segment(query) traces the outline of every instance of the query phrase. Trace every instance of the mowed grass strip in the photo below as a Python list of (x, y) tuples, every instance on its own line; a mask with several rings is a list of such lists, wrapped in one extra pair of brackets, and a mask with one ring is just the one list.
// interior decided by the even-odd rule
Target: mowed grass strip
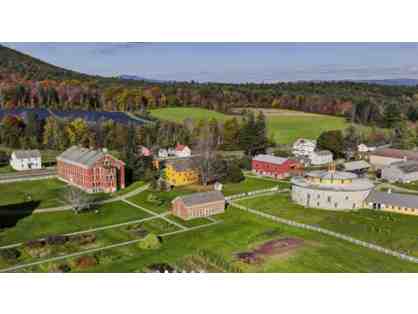
[(290, 195), (287, 193), (259, 197), (238, 201), (242, 205), (274, 215), (304, 223), (322, 227), (351, 236), (358, 239), (378, 244), (390, 249), (406, 253), (411, 255), (418, 256), (418, 238), (417, 234), (418, 226), (418, 217), (414, 216), (364, 209), (356, 211), (335, 211), (306, 208), (293, 203), (290, 199)]
[[(197, 230), (193, 230), (163, 238), (161, 249), (145, 251), (140, 249), (134, 256), (120, 256), (111, 263), (103, 264), (84, 270), (91, 272), (126, 272), (145, 271), (148, 265), (156, 263), (168, 263), (173, 265), (181, 261), (184, 257), (195, 254), (199, 250), (207, 250), (221, 256), (233, 265), (238, 265), (243, 271), (254, 272), (418, 272), (418, 265), (411, 263), (342, 241), (313, 232), (278, 224), (267, 219), (230, 207), (225, 214), (221, 215), (222, 223)], [(304, 246), (290, 255), (268, 258), (261, 264), (249, 266), (236, 261), (235, 253), (245, 251), (268, 240), (283, 237), (296, 237), (304, 240)], [(115, 254), (111, 250), (102, 253), (111, 255)]]
[(136, 220), (149, 217), (149, 214), (122, 201), (118, 201), (102, 205), (97, 208), (98, 212), (92, 211), (84, 213), (76, 214), (72, 211), (55, 212), (34, 214), (18, 220), (15, 226), (10, 228), (4, 229), (0, 233), (0, 245), (5, 245), (44, 237), (49, 235), (64, 234), (94, 228)]

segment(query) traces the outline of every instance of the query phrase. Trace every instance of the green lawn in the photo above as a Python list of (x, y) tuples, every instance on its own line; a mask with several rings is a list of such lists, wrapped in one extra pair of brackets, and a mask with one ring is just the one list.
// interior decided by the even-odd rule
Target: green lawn
[(38, 209), (63, 205), (62, 193), (66, 184), (56, 179), (46, 179), (43, 180), (16, 182), (9, 184), (0, 184), (0, 206), (5, 205), (23, 203), (29, 200), (29, 196), (34, 201), (39, 201)]
[[(102, 254), (112, 256), (119, 255), (119, 259), (116, 259), (110, 263), (101, 264), (88, 270), (92, 272), (125, 272), (144, 271), (149, 264), (156, 263), (166, 263), (175, 264), (180, 262), (185, 257), (195, 253), (199, 250), (206, 250), (218, 255), (234, 265), (238, 265), (243, 272), (418, 272), (418, 265), (407, 262), (316, 233), (274, 223), (269, 220), (230, 207), (226, 214), (222, 214), (223, 223), (197, 230), (171, 236), (163, 239), (162, 247), (157, 250), (144, 251), (132, 246), (132, 251), (136, 250), (133, 256), (121, 256), (115, 249)], [(257, 244), (278, 237), (296, 237), (304, 239), (304, 246), (292, 254), (281, 257), (267, 258), (263, 264), (249, 266), (235, 261), (234, 253), (247, 250)]]
[(198, 108), (182, 107), (170, 107), (172, 108), (167, 108), (151, 110), (151, 114), (155, 117), (162, 120), (167, 120), (177, 122), (183, 122), (186, 118), (190, 118), (194, 120), (209, 119), (215, 118), (221, 122), (226, 120), (232, 117), (221, 113), (210, 110)]
[(4, 174), (14, 172), (16, 172), (16, 170), (15, 170), (9, 165), (1, 165), (0, 168), (0, 174)]
[(145, 208), (158, 213), (162, 213), (170, 210), (171, 205), (171, 201), (176, 197), (182, 195), (193, 193), (193, 191), (182, 188), (177, 188), (169, 192), (145, 191), (130, 198), (128, 200)]
[[(316, 139), (323, 131), (337, 129), (344, 129), (347, 125), (344, 118), (315, 114), (305, 114), (295, 111), (295, 115), (291, 115), (292, 111), (287, 111), (286, 115), (267, 115), (267, 125), (269, 134), (272, 135), (277, 142), (283, 144), (293, 143), (297, 139), (301, 137)], [(233, 117), (215, 111), (198, 108), (180, 107), (172, 107), (152, 110), (151, 114), (159, 119), (168, 120), (176, 122), (182, 122), (187, 118), (191, 118), (195, 120), (215, 118), (221, 122)]]
[(76, 214), (72, 211), (55, 212), (34, 214), (23, 218), (18, 221), (15, 227), (0, 230), (0, 244), (3, 245), (34, 239), (51, 235), (68, 233), (92, 228), (125, 222), (145, 218), (151, 215), (122, 201), (118, 201), (102, 205), (98, 209), (99, 213), (91, 212)]
[(394, 183), (395, 186), (399, 186), (399, 187), (411, 190), (418, 191), (418, 181), (413, 181), (415, 182), (405, 183)]
[(272, 188), (278, 186), (281, 188), (288, 187), (289, 184), (281, 182), (276, 182), (273, 180), (253, 178), (251, 177), (246, 177), (244, 181), (237, 183), (230, 183), (224, 184), (223, 188), (223, 192), (225, 196), (258, 190)]
[(294, 142), (299, 138), (317, 139), (322, 132), (330, 130), (343, 129), (347, 127), (347, 124), (344, 118), (324, 115), (297, 115), (293, 116), (289, 115), (280, 116), (272, 115), (267, 117), (267, 126), (269, 135), (274, 137), (275, 141), (282, 144), (289, 144)]
[(364, 209), (356, 211), (334, 211), (306, 208), (290, 202), (290, 194), (277, 194), (269, 196), (262, 196), (250, 199), (239, 201), (243, 205), (275, 215), (300, 222), (323, 227), (335, 231), (352, 236), (359, 239), (378, 244), (391, 249), (404, 252), (418, 257), (418, 239), (417, 235), (418, 225), (418, 217), (414, 216), (368, 210)]

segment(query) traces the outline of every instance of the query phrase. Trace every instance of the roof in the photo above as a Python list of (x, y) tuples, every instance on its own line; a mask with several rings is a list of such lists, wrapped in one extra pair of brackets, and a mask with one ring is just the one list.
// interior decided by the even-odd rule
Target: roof
[(177, 144), (175, 149), (177, 150), (175, 151), (182, 151), (186, 148), (189, 148), (185, 145), (179, 144)]
[(177, 171), (185, 171), (189, 170), (194, 169), (196, 168), (196, 164), (194, 160), (190, 158), (186, 159), (180, 159), (170, 160), (166, 162), (166, 165), (171, 165)]
[(418, 195), (404, 194), (373, 191), (367, 197), (366, 201), (370, 203), (377, 203), (401, 207), (412, 208), (418, 208)]
[(331, 156), (333, 155), (331, 151), (325, 150), (322, 150), (318, 151), (314, 151), (314, 153), (320, 156), (327, 156), (331, 155)]
[(418, 161), (412, 160), (408, 160), (410, 161), (402, 161), (391, 164), (389, 167), (395, 167), (399, 169), (401, 171), (406, 174), (411, 173), (418, 172)]
[(17, 150), (13, 152), (16, 158), (19, 159), (36, 158), (40, 158), (41, 156), (41, 154), (39, 150)]
[(224, 201), (225, 199), (224, 195), (219, 191), (209, 191), (211, 192), (206, 192), (196, 193), (184, 196), (180, 196), (175, 199), (181, 199), (186, 206), (194, 206), (196, 205), (210, 203), (215, 202)]
[(89, 168), (93, 166), (96, 162), (108, 154), (102, 150), (95, 150), (84, 148), (77, 146), (72, 146), (57, 157), (57, 160), (61, 160), (69, 163)]
[(418, 161), (418, 152), (414, 151), (406, 150), (402, 150), (390, 148), (381, 148), (383, 149), (378, 149), (372, 152), (371, 155), (386, 157), (391, 158), (403, 159), (405, 158), (408, 160), (414, 160)]
[(300, 138), (296, 140), (294, 144), (295, 145), (310, 143), (308, 144), (315, 144), (315, 146), (317, 141), (316, 140), (312, 140), (303, 138)]
[(360, 161), (356, 161), (348, 162), (344, 163), (344, 166), (345, 170), (349, 171), (353, 171), (358, 170), (369, 168), (371, 167), (370, 164), (363, 160), (358, 160)]
[(266, 162), (270, 163), (277, 164), (281, 165), (282, 164), (288, 160), (287, 158), (277, 157), (272, 155), (260, 154), (261, 155), (257, 155), (252, 159), (256, 161)]
[(338, 171), (332, 172), (334, 171), (326, 171), (319, 170), (315, 171), (311, 171), (306, 174), (309, 177), (314, 177), (327, 180), (328, 179), (343, 180), (352, 179), (356, 179), (359, 177), (358, 176), (354, 174), (349, 172)]

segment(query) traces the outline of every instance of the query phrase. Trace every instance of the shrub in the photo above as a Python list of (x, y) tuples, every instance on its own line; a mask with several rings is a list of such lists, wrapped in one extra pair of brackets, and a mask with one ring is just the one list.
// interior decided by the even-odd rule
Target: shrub
[(45, 241), (47, 245), (61, 245), (65, 244), (68, 240), (68, 238), (67, 236), (57, 235), (53, 235), (45, 238)]
[(75, 264), (78, 268), (83, 269), (91, 267), (96, 266), (98, 263), (96, 258), (92, 256), (82, 256), (78, 258), (77, 258), (75, 262)]
[(31, 241), (27, 241), (24, 246), (29, 249), (38, 249), (44, 247), (46, 243), (45, 242), (44, 240), (29, 240)]
[(96, 235), (93, 233), (84, 233), (86, 234), (76, 235), (71, 237), (70, 240), (75, 242), (79, 244), (80, 245), (84, 245), (88, 244), (93, 243), (96, 241)]
[(149, 233), (143, 240), (139, 242), (139, 247), (142, 249), (156, 249), (160, 248), (161, 244), (160, 240), (159, 239), (155, 234), (151, 233)]
[(0, 250), (0, 255), (4, 260), (9, 261), (15, 261), (19, 258), (21, 254), (19, 250), (15, 248), (6, 248), (8, 249), (4, 249)]
[(71, 271), (71, 267), (67, 264), (63, 263), (65, 264), (54, 264), (50, 265), (49, 270), (51, 272), (62, 273), (66, 273)]
[(243, 173), (241, 169), (237, 164), (233, 163), (229, 163), (226, 170), (226, 175), (223, 179), (222, 182), (225, 183), (237, 183), (243, 181), (245, 178)]

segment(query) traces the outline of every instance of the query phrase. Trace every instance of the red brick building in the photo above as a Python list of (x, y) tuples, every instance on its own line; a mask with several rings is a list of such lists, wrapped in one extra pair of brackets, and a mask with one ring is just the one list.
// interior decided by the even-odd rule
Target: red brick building
[(222, 213), (225, 211), (225, 198), (223, 194), (219, 191), (212, 191), (210, 192), (196, 193), (184, 196), (180, 196), (176, 198), (172, 201), (172, 214), (185, 220), (202, 217), (206, 217)]
[(285, 158), (262, 154), (255, 156), (252, 160), (252, 171), (257, 174), (277, 178), (283, 178), (288, 177), (292, 175), (299, 175), (303, 173), (303, 165), (297, 161)]
[(65, 151), (57, 157), (57, 168), (58, 178), (72, 185), (76, 186), (89, 193), (103, 192), (107, 193), (117, 191), (115, 190), (125, 188), (125, 164), (108, 153), (106, 149), (100, 150), (94, 150), (73, 146)]

